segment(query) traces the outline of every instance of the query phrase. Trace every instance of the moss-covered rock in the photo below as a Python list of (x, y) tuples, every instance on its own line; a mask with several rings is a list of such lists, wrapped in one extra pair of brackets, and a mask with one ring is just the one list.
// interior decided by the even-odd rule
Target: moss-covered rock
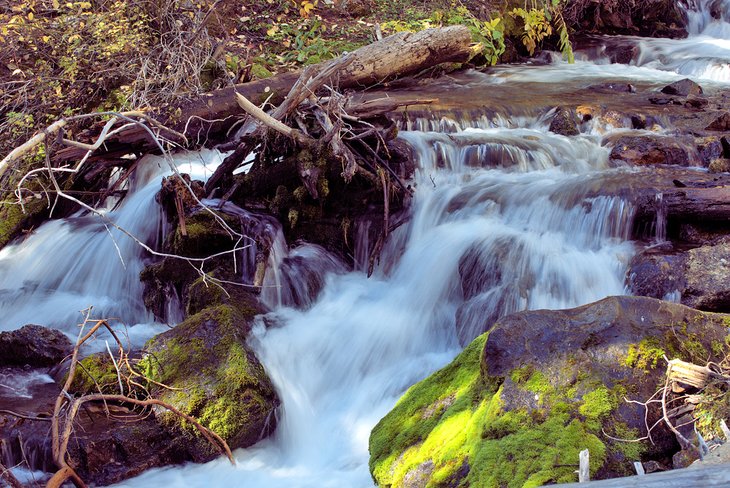
[[(704, 313), (680, 305), (642, 297), (612, 297), (586, 306), (564, 311), (528, 311), (501, 318), (490, 331), (474, 340), (451, 364), (409, 389), (390, 413), (374, 428), (370, 440), (370, 470), (378, 486), (410, 486), (409, 480), (419, 478), (418, 486), (532, 487), (548, 483), (576, 481), (575, 468), (580, 450), (589, 449), (592, 475), (599, 478), (630, 474), (632, 460), (669, 456), (679, 448), (671, 433), (658, 427), (653, 433), (655, 446), (613, 441), (611, 437), (629, 439), (643, 436), (644, 410), (624, 401), (624, 396), (646, 401), (663, 382), (665, 367), (663, 355), (701, 363), (725, 355), (728, 315)], [(650, 410), (648, 422), (652, 423), (659, 413)]]
[[(239, 307), (231, 304), (208, 307), (198, 312), (173, 329), (154, 338), (147, 345), (147, 355), (139, 362), (139, 368), (150, 378), (171, 388), (167, 389), (151, 384), (155, 396), (194, 417), (225, 439), (232, 448), (250, 446), (273, 430), (275, 422), (274, 410), (280, 404), (273, 387), (262, 366), (245, 342), (254, 315), (260, 311), (252, 299)], [(173, 435), (182, 436), (195, 446), (193, 457), (198, 461), (205, 461), (218, 454), (187, 422), (168, 412), (158, 412), (157, 418)]]
[[(189, 303), (189, 289), (200, 277), (199, 271), (189, 264), (179, 259), (169, 257), (149, 265), (140, 273), (140, 279), (144, 284), (143, 298), (146, 306), (161, 320), (167, 320), (166, 313), (167, 303), (171, 295), (179, 297), (183, 305)], [(237, 238), (231, 235), (210, 212), (200, 210), (186, 217), (186, 227), (185, 232), (177, 225), (165, 240), (165, 251), (179, 256), (195, 258), (205, 257), (231, 250), (237, 245)], [(239, 281), (234, 272), (235, 268), (231, 254), (224, 254), (206, 262), (203, 270), (221, 280)], [(240, 229), (241, 225), (237, 218), (223, 214), (217, 214), (233, 229)], [(195, 312), (211, 304), (197, 303), (201, 301), (196, 299)]]

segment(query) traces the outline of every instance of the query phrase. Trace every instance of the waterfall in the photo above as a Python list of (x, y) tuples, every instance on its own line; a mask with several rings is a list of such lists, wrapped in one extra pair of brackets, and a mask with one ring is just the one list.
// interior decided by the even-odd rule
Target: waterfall
[[(642, 171), (610, 167), (601, 132), (612, 128), (585, 128), (579, 136), (566, 137), (548, 132), (548, 116), (527, 111), (518, 115), (514, 111), (472, 118), (446, 117), (405, 121), (400, 136), (415, 149), (417, 168), (411, 184), (415, 189), (408, 222), (394, 231), (383, 248), (380, 263), (370, 279), (365, 274), (371, 241), (368, 227), (357, 230), (354, 271), (349, 271), (321, 247), (301, 243), (289, 250), (278, 222), (226, 204), (223, 209), (268, 229), (267, 256), (259, 257), (255, 247), (248, 248), (241, 280), (253, 283), (257, 258), (269, 262), (261, 297), (273, 310), (257, 320), (249, 340), (273, 381), (282, 400), (276, 434), (248, 449), (236, 451), (236, 467), (221, 459), (205, 464), (152, 470), (118, 485), (135, 488), (164, 486), (355, 487), (373, 486), (368, 470), (368, 437), (373, 426), (390, 409), (407, 388), (449, 362), (465, 343), (502, 316), (516, 310), (572, 307), (624, 292), (624, 272), (637, 247), (629, 240), (634, 208), (621, 198), (595, 189), (612, 188), (627, 174)], [(80, 215), (46, 223), (31, 236), (0, 251), (0, 304), (6, 312), (0, 327), (7, 331), (32, 321), (71, 332), (79, 317), (75, 311), (95, 304), (100, 315), (117, 315), (146, 337), (161, 327), (142, 306), (139, 272), (146, 261), (142, 251), (89, 216)], [(690, 37), (684, 40), (628, 39), (640, 48), (631, 66), (609, 66), (586, 60), (570, 65), (499, 67), (487, 74), (471, 72), (464, 77), (473, 84), (486, 84), (523, 83), (516, 97), (531, 98), (530, 83), (556, 84), (555, 92), (567, 91), (565, 82), (583, 86), (598, 80), (637, 80), (658, 84), (689, 75), (730, 82), (725, 15), (712, 19), (703, 0), (699, 10), (690, 13)], [(164, 231), (164, 223), (152, 199), (163, 173), (151, 158), (150, 173), (131, 184), (122, 205), (106, 214), (152, 245)], [(660, 213), (655, 224), (657, 242), (666, 238), (666, 222)], [(192, 167), (196, 164), (196, 156), (178, 161)], [(664, 209), (658, 195), (657, 209)]]
[[(0, 330), (14, 330), (30, 322), (60, 329), (75, 342), (82, 309), (94, 306), (94, 317), (114, 318), (127, 326), (128, 337), (133, 344), (140, 345), (151, 336), (166, 329), (164, 325), (155, 322), (151, 313), (145, 309), (142, 298), (143, 286), (139, 278), (147, 257), (142, 247), (132, 239), (97, 216), (81, 212), (68, 218), (50, 220), (34, 231), (31, 235), (0, 250), (0, 308), (4, 311), (0, 326)], [(166, 223), (160, 207), (155, 201), (162, 177), (171, 173), (167, 161), (155, 156), (145, 156), (123, 188), (128, 194), (115, 209), (116, 202), (110, 202), (103, 211), (105, 217), (153, 248), (157, 247), (166, 232)], [(222, 157), (217, 152), (178, 154), (176, 162), (180, 169), (199, 178), (211, 173)], [(171, 307), (170, 314), (179, 316), (179, 311)]]
[[(608, 168), (608, 149), (600, 145), (600, 137), (587, 135), (570, 138), (549, 133), (544, 118), (522, 117), (517, 123), (477, 124), (449, 123), (449, 132), (404, 131), (400, 134), (416, 151), (418, 168), (414, 178), (415, 193), (409, 222), (395, 231), (384, 248), (380, 265), (368, 279), (361, 266), (348, 274), (334, 267), (321, 275), (325, 285), (317, 300), (304, 309), (281, 305), (255, 325), (250, 341), (270, 375), (283, 401), (275, 436), (236, 454), (239, 465), (230, 468), (224, 461), (148, 472), (119, 486), (157, 486), (161, 484), (195, 486), (243, 483), (263, 487), (363, 487), (372, 485), (367, 466), (367, 440), (372, 426), (387, 412), (406, 388), (448, 362), (460, 349), (460, 345), (501, 315), (526, 308), (577, 306), (610, 295), (624, 293), (624, 272), (635, 249), (629, 239), (633, 210), (621, 198), (591, 194), (585, 189), (600, 186), (604, 175), (625, 171)], [(296, 256), (301, 263), (322, 258), (320, 254), (307, 251)], [(268, 277), (284, 283), (284, 267)], [(356, 241), (367, 246), (366, 228)], [(301, 289), (295, 280), (290, 282), (289, 290)], [(368, 254), (357, 248), (355, 255), (361, 259)], [(438, 128), (425, 121), (415, 125)]]

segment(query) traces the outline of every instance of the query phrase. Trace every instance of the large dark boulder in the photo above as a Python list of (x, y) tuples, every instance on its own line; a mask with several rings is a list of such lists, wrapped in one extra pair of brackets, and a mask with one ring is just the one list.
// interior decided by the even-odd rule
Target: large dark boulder
[(0, 332), (0, 366), (27, 365), (35, 367), (52, 366), (58, 363), (72, 352), (73, 346), (68, 338), (58, 330), (36, 325), (28, 324), (17, 330), (8, 332)]
[[(681, 305), (643, 297), (612, 297), (570, 310), (541, 310), (521, 312), (500, 318), (490, 330), (473, 341), (452, 363), (409, 389), (392, 410), (373, 429), (370, 440), (370, 470), (379, 486), (403, 486), (411, 479), (418, 479), (421, 486), (530, 486), (575, 481), (574, 466), (582, 449), (590, 450), (592, 479), (634, 474), (632, 461), (655, 459), (667, 463), (679, 447), (671, 431), (660, 425), (652, 431), (653, 444), (616, 442), (613, 438), (639, 438), (646, 434), (644, 408), (623, 399), (646, 401), (664, 384), (665, 370), (664, 356), (700, 363), (721, 358), (727, 353), (726, 336), (730, 316), (697, 311)], [(652, 425), (662, 413), (651, 405), (646, 420)]]

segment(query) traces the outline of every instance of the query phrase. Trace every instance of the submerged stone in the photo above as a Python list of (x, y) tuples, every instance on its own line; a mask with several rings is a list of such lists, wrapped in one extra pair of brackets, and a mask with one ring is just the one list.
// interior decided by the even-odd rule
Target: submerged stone
[(612, 162), (622, 162), (634, 166), (661, 165), (671, 165), (688, 166), (690, 157), (687, 147), (675, 138), (645, 135), (647, 136), (624, 136), (616, 140), (609, 157)]

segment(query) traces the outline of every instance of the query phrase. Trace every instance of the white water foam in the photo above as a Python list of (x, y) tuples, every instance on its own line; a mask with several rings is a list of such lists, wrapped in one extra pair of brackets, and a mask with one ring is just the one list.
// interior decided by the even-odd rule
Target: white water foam
[[(635, 247), (627, 241), (632, 211), (618, 198), (582, 196), (583, 187), (600, 185), (601, 172), (607, 171), (608, 150), (592, 137), (567, 138), (547, 132), (544, 122), (524, 121), (529, 128), (470, 129), (450, 135), (425, 132), (405, 132), (401, 135), (415, 148), (419, 161), (411, 221), (394, 232), (383, 253), (381, 265), (369, 280), (362, 271), (327, 274), (323, 293), (307, 311), (281, 306), (267, 317), (256, 326), (250, 341), (272, 379), (282, 400), (277, 431), (272, 438), (235, 453), (238, 463), (234, 468), (222, 459), (208, 464), (154, 470), (119, 485), (128, 487), (238, 485), (265, 487), (372, 487), (368, 466), (367, 444), (370, 431), (406, 388), (449, 361), (460, 348), (455, 316), (464, 306), (485, 307), (485, 296), (510, 297), (513, 290), (501, 282), (471, 291), (472, 281), (481, 270), (464, 266), (472, 254), (488, 255), (495, 246), (511, 249), (499, 274), (511, 281), (510, 270), (522, 276), (517, 300), (502, 299), (515, 305), (499, 309), (498, 315), (523, 308), (576, 306), (612, 294), (624, 294), (623, 275)], [(462, 331), (466, 340), (479, 332), (471, 329)], [(488, 327), (489, 323), (472, 323), (472, 329)]]
[[(93, 317), (115, 318), (127, 326), (127, 337), (132, 344), (139, 345), (154, 334), (165, 330), (166, 326), (156, 323), (151, 313), (145, 309), (142, 298), (143, 286), (138, 277), (148, 257), (139, 244), (95, 215), (79, 213), (72, 217), (48, 221), (23, 240), (0, 249), (0, 307), (4, 313), (0, 323), (0, 330), (13, 330), (30, 323), (59, 328), (75, 341), (82, 310), (94, 306)], [(164, 234), (166, 225), (160, 207), (155, 201), (162, 177), (171, 173), (168, 163), (162, 157), (146, 156), (124, 188), (128, 193), (117, 209), (103, 211), (106, 217), (154, 249)], [(176, 164), (195, 179), (206, 178), (222, 160), (219, 152), (205, 151), (176, 155)]]

